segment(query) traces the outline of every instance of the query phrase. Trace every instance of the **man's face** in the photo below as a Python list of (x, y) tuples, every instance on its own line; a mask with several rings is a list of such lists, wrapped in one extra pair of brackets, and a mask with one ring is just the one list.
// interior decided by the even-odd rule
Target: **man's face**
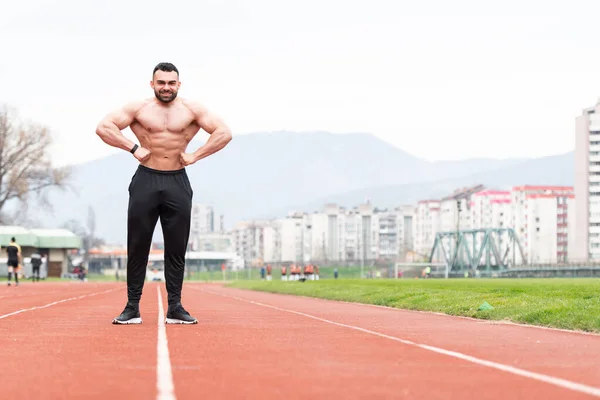
[(168, 103), (174, 100), (177, 96), (178, 91), (181, 83), (179, 81), (177, 72), (173, 71), (169, 72), (157, 70), (154, 75), (153, 79), (151, 82), (151, 86), (154, 90), (155, 95), (158, 100), (164, 103)]

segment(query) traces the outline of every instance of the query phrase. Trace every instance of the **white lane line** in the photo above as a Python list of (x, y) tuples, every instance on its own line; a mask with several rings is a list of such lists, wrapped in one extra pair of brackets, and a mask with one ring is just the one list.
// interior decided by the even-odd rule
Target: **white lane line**
[(160, 286), (157, 286), (158, 298), (158, 330), (157, 353), (157, 400), (175, 400), (174, 387), (171, 365), (169, 354), (167, 337), (165, 323), (165, 318)]
[(563, 388), (597, 397), (600, 397), (600, 388), (590, 386), (551, 376), (522, 369), (499, 363), (478, 358), (457, 352), (443, 349), (438, 347), (421, 344), (351, 325), (344, 324), (296, 311), (286, 309), (241, 298), (202, 290), (201, 292), (233, 299), (272, 309), (299, 315), (316, 320), (338, 326), (366, 333), (420, 348), (466, 361), (528, 378), (551, 384)]
[(47, 308), (61, 303), (93, 296), (106, 293), (112, 292), (121, 289), (112, 289), (104, 291), (88, 294), (56, 301), (42, 306), (37, 306), (25, 309), (22, 309), (8, 314), (0, 315), (0, 319), (2, 319), (15, 315), (25, 312), (34, 310)]

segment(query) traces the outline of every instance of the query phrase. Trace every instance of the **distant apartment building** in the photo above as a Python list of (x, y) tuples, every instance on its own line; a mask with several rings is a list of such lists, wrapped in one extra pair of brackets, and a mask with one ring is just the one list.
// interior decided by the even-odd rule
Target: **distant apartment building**
[(392, 210), (380, 210), (367, 203), (351, 208), (347, 208), (332, 204), (326, 204), (321, 212), (308, 213), (292, 212), (285, 217), (269, 221), (247, 221), (236, 225), (232, 232), (232, 240), (236, 253), (250, 265), (261, 261), (271, 263), (305, 263), (309, 262), (324, 263), (348, 262), (352, 263), (367, 262), (378, 260), (403, 260), (407, 253), (414, 251), (415, 223), (415, 207), (411, 206), (398, 207)]
[(214, 230), (214, 210), (212, 205), (196, 203), (192, 205), (191, 218), (191, 226), (190, 233), (192, 237), (202, 234), (216, 231)]
[(321, 262), (326, 262), (332, 259), (328, 246), (330, 236), (334, 234), (329, 229), (329, 216), (324, 212), (320, 212), (316, 213), (308, 214), (308, 226), (310, 230), (310, 253), (311, 260), (318, 260)]
[(374, 259), (372, 248), (373, 239), (372, 224), (373, 208), (369, 203), (350, 209), (333, 204), (326, 204), (322, 213), (310, 214), (311, 226), (311, 256), (314, 260), (335, 261), (352, 261), (364, 259)]
[(406, 261), (409, 254), (413, 253), (415, 249), (416, 212), (416, 207), (412, 205), (405, 205), (395, 208), (397, 217), (398, 229), (399, 234), (398, 239), (398, 252), (397, 259), (400, 261)]
[[(414, 247), (417, 258), (424, 259), (428, 259), (435, 240), (436, 234), (441, 231), (441, 200), (423, 200), (418, 202), (415, 212), (415, 236)], [(433, 261), (442, 261), (437, 259)]]
[(527, 229), (527, 253), (529, 262), (552, 263), (569, 261), (569, 255), (573, 253), (575, 243), (573, 239), (575, 220), (573, 216), (575, 205), (574, 194), (565, 194), (561, 195), (551, 194), (532, 194), (527, 197), (529, 213)]
[(202, 233), (190, 238), (191, 250), (195, 251), (220, 252), (233, 252), (233, 245), (231, 233), (219, 232), (212, 232), (208, 233)]
[(576, 232), (573, 258), (581, 261), (600, 260), (600, 100), (595, 106), (584, 109), (581, 115), (576, 118), (575, 139), (575, 192)]
[(265, 228), (272, 226), (273, 222), (266, 220), (255, 220), (253, 221), (242, 221), (235, 224), (231, 232), (233, 250), (240, 258), (244, 260), (245, 265), (258, 265), (264, 261), (265, 257)]
[(306, 216), (301, 213), (296, 213), (285, 218), (276, 220), (280, 231), (280, 259), (276, 261), (295, 263), (303, 263), (309, 254), (304, 251), (305, 247), (304, 245), (306, 230)]
[[(415, 247), (418, 253), (430, 255), (437, 232), (454, 232), (458, 230), (512, 228), (517, 236), (524, 253), (524, 260), (515, 252), (515, 262), (542, 263), (566, 262), (573, 258), (575, 243), (575, 197), (572, 187), (558, 186), (514, 186), (510, 191), (486, 189), (481, 186), (475, 186), (470, 188), (460, 188), (450, 195), (440, 200), (429, 200), (419, 202), (416, 209), (416, 226)], [(480, 248), (484, 234), (477, 234), (473, 244), (473, 236), (469, 235), (465, 236), (468, 248)], [(495, 236), (497, 245), (504, 249), (509, 245), (507, 235)], [(454, 242), (446, 240), (443, 245), (448, 255), (454, 250)], [(442, 261), (442, 253), (434, 255), (434, 261)]]
[[(515, 262), (542, 263), (566, 262), (572, 259), (575, 245), (574, 193), (572, 187), (556, 186), (518, 186), (508, 190), (487, 189), (480, 185), (459, 189), (440, 200), (422, 200), (415, 206), (404, 206), (391, 209), (379, 209), (368, 203), (349, 208), (327, 203), (320, 212), (308, 213), (290, 213), (287, 217), (269, 221), (249, 221), (236, 225), (232, 232), (232, 240), (236, 253), (248, 263), (272, 262), (301, 263), (312, 262), (323, 263), (340, 262), (351, 263), (381, 261), (405, 261), (409, 252), (412, 260), (429, 260), (437, 233), (492, 228), (513, 228), (524, 252), (523, 260), (515, 253)], [(480, 248), (483, 235), (478, 234), (473, 244), (473, 235), (466, 236), (468, 248)], [(494, 236), (495, 244), (505, 252), (508, 235)], [(446, 240), (444, 247), (447, 255), (452, 253), (454, 244)], [(443, 261), (442, 252), (434, 255), (434, 263)]]
[(275, 221), (263, 227), (263, 254), (264, 262), (269, 263), (277, 262), (281, 260), (281, 228), (279, 224)]
[(512, 220), (511, 191), (493, 190), (484, 190), (474, 194), (470, 205), (472, 216), (472, 229), (499, 228), (507, 228)]
[(474, 195), (484, 189), (483, 185), (475, 185), (477, 186), (458, 188), (451, 194), (443, 198), (440, 202), (440, 230), (443, 232), (453, 232), (457, 230), (467, 230), (473, 228), (473, 212), (471, 208)]
[(511, 227), (515, 230), (524, 249), (526, 259), (530, 263), (549, 263), (564, 262), (577, 258), (573, 253), (576, 245), (575, 234), (575, 199), (574, 188), (569, 186), (538, 186), (529, 185), (513, 187), (511, 191), (512, 219)]
[(400, 229), (399, 224), (403, 223), (395, 210), (385, 210), (375, 214), (375, 243), (377, 244), (376, 249), (376, 258), (381, 259), (395, 259), (398, 254), (400, 241), (399, 239)]
[(415, 206), (402, 206), (389, 210), (378, 210), (374, 215), (374, 245), (376, 253), (375, 258), (379, 260), (388, 260), (405, 261), (408, 254), (414, 251), (415, 213)]

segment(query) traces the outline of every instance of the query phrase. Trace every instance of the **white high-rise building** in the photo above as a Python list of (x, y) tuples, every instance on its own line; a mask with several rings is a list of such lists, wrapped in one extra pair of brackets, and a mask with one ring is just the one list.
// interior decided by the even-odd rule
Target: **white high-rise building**
[(400, 241), (399, 238), (399, 233), (400, 229), (398, 224), (404, 222), (399, 217), (398, 213), (394, 210), (384, 210), (376, 213), (373, 217), (376, 225), (375, 232), (375, 246), (377, 250), (376, 259), (396, 259), (398, 255)]
[(571, 260), (576, 256), (568, 252), (570, 242), (572, 251), (576, 241), (574, 237), (568, 235), (570, 226), (571, 232), (575, 232), (575, 225), (576, 221), (573, 214), (575, 205), (573, 187), (565, 186), (537, 186), (528, 185), (513, 187), (511, 191), (512, 217), (511, 226), (516, 232), (528, 262), (549, 263), (560, 261)]
[(192, 237), (196, 236), (200, 234), (209, 233), (215, 231), (214, 226), (214, 210), (212, 205), (196, 203), (192, 205), (191, 218), (191, 228), (190, 232)]
[(390, 260), (405, 261), (408, 253), (414, 251), (415, 211), (415, 207), (411, 206), (403, 206), (390, 210), (376, 210), (373, 216), (375, 258), (386, 260)]
[(329, 239), (330, 231), (329, 233), (328, 215), (324, 213), (314, 213), (309, 215), (310, 243), (310, 256), (311, 260), (319, 262), (326, 262), (328, 259), (328, 251), (327, 244), (329, 243)]
[(484, 190), (479, 192), (475, 193), (471, 201), (472, 225), (472, 229), (503, 228), (507, 228), (512, 220), (511, 191), (491, 190)]
[(273, 223), (263, 228), (263, 240), (264, 252), (263, 250), (264, 258), (264, 262), (270, 263), (277, 262), (281, 260), (281, 242), (280, 225), (275, 220)]
[(575, 143), (575, 184), (576, 218), (575, 222), (576, 230), (574, 249), (572, 260), (586, 261), (591, 260), (600, 260), (600, 100), (595, 106), (583, 110), (582, 114), (576, 118)]
[(303, 253), (303, 228), (305, 224), (305, 215), (300, 213), (277, 220), (280, 231), (280, 242), (281, 244), (280, 261), (285, 262), (302, 263), (306, 254)]
[[(494, 190), (482, 190), (472, 193), (473, 189), (461, 189), (440, 201), (432, 200), (419, 202), (416, 211), (416, 228), (415, 247), (417, 252), (423, 256), (429, 256), (437, 233), (471, 229), (510, 228), (514, 229), (524, 254), (523, 260), (517, 250), (514, 255), (515, 263), (552, 263), (572, 261), (576, 241), (574, 237), (576, 222), (574, 216), (575, 206), (573, 188), (562, 186), (517, 186), (508, 191)], [(483, 235), (465, 236), (468, 248), (481, 248)], [(507, 243), (508, 235), (496, 236), (496, 245), (504, 249), (513, 243)], [(444, 244), (447, 255), (453, 252), (453, 241), (444, 240)], [(442, 255), (434, 254), (434, 261), (442, 261)], [(457, 211), (460, 202), (460, 213)], [(472, 243), (475, 236), (476, 243)]]
[(399, 218), (398, 220), (399, 238), (398, 259), (402, 261), (406, 261), (409, 254), (415, 251), (416, 220), (416, 207), (411, 205), (406, 205), (395, 208)]
[[(277, 219), (279, 243), (279, 261), (300, 263), (315, 262), (319, 263), (341, 261), (357, 262), (363, 260), (367, 261), (374, 260), (378, 257), (378, 236), (376, 230), (378, 226), (377, 211), (369, 204), (363, 204), (351, 209), (346, 209), (333, 204), (329, 204), (324, 206), (324, 211), (310, 214), (300, 213), (291, 213), (285, 218)], [(413, 230), (412, 226), (407, 229), (407, 234), (412, 241)], [(413, 219), (411, 215), (409, 219), (412, 224)], [(408, 247), (412, 248), (412, 242)], [(270, 254), (266, 250), (264, 254)]]
[[(437, 200), (423, 200), (418, 202), (416, 209), (416, 213), (415, 217), (416, 221), (415, 226), (415, 245), (414, 243), (416, 257), (420, 259), (428, 260), (435, 240), (436, 234), (440, 232), (441, 224), (440, 211), (441, 201)], [(433, 262), (440, 262), (441, 259), (434, 258)]]
[(526, 199), (527, 209), (526, 236), (526, 256), (529, 263), (553, 263), (570, 261), (569, 249), (573, 250), (574, 244), (573, 236), (569, 236), (574, 232), (575, 220), (572, 213), (575, 207), (575, 197), (572, 193), (554, 194), (529, 194)]
[(266, 220), (255, 220), (251, 221), (245, 221), (239, 222), (232, 228), (231, 237), (234, 253), (244, 260), (245, 265), (257, 265), (265, 261), (265, 228), (271, 226), (274, 222)]

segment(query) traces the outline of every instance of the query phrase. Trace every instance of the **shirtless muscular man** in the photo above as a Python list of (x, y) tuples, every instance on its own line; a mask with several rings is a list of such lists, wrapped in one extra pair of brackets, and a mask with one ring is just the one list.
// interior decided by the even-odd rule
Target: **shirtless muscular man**
[[(131, 152), (140, 163), (132, 178), (128, 189), (129, 194), (127, 230), (127, 303), (122, 313), (113, 320), (113, 324), (142, 324), (139, 308), (153, 234), (159, 217), (163, 231), (165, 251), (164, 256), (166, 287), (168, 294), (168, 307), (166, 323), (193, 324), (199, 322), (185, 310), (181, 303), (185, 258), (189, 235), (193, 192), (185, 168), (225, 147), (232, 139), (231, 131), (225, 123), (199, 103), (176, 97), (181, 84), (178, 70), (172, 63), (159, 63), (154, 69), (150, 85), (156, 97), (130, 103), (107, 115), (97, 126), (96, 133), (106, 144)], [(205, 144), (192, 153), (186, 153), (187, 146), (201, 128), (211, 135)], [(139, 146), (128, 139), (120, 132), (129, 126), (139, 141)]]

